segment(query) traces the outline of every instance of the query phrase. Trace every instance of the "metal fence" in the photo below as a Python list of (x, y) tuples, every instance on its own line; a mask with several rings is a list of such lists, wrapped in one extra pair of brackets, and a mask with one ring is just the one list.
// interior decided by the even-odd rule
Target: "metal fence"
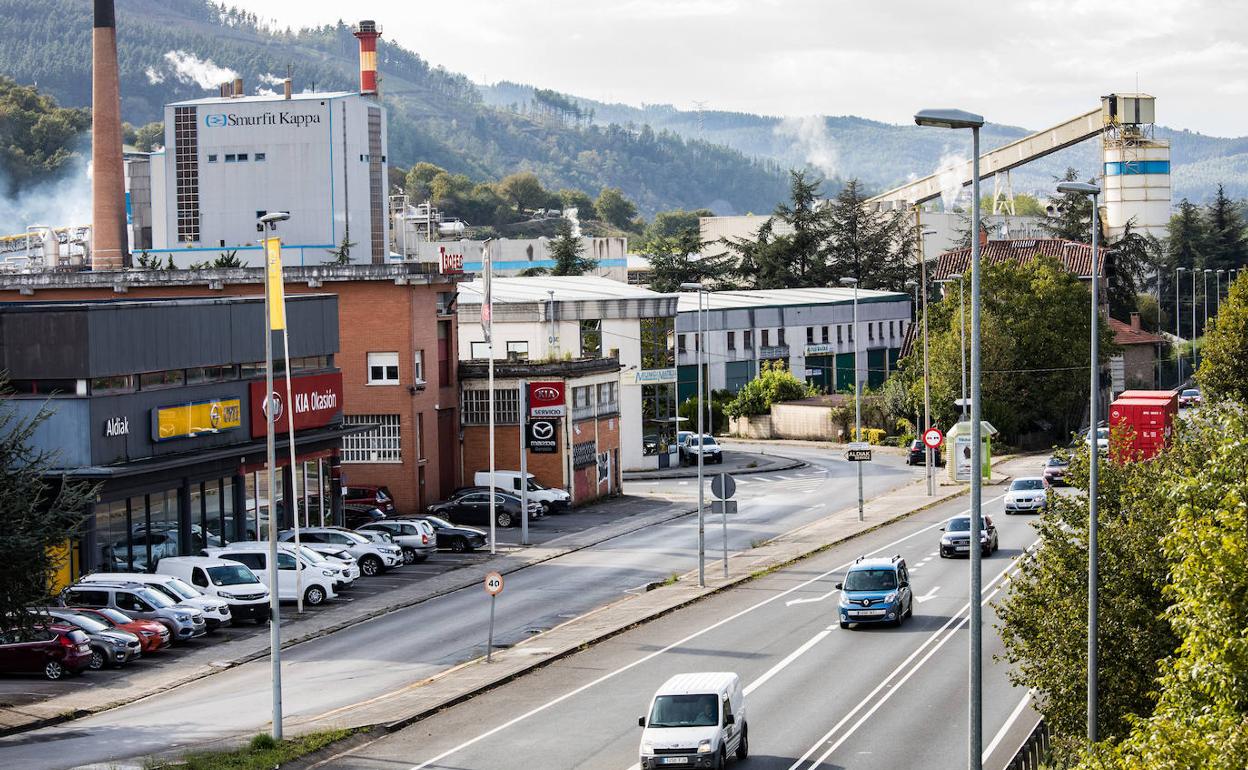
[(1051, 735), (1045, 723), (1042, 719), (1028, 736), (1011, 761), (1005, 766), (1004, 770), (1039, 770), (1050, 749)]

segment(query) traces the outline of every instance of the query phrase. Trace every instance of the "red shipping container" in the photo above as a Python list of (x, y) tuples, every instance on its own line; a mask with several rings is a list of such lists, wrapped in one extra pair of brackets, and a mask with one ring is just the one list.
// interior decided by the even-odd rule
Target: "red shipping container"
[(1149, 459), (1164, 450), (1172, 434), (1178, 414), (1178, 395), (1171, 391), (1124, 391), (1109, 407), (1109, 422), (1111, 437), (1110, 453), (1115, 460), (1121, 462)]

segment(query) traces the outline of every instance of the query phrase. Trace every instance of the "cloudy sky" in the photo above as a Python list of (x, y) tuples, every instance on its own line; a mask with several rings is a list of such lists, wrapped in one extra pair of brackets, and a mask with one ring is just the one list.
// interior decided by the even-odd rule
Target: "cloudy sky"
[(1140, 90), (1158, 96), (1158, 120), (1165, 125), (1224, 136), (1248, 135), (1248, 45), (1243, 34), (1248, 8), (1242, 0), (963, 0), (930, 1), (768, 0), (435, 0), (397, 3), (392, 0), (231, 0), (261, 15), (294, 27), (336, 21), (349, 6), (347, 21), (372, 17), (383, 25), (386, 37), (416, 51), (430, 61), (481, 82), (512, 80), (606, 101), (669, 104), (781, 115), (852, 114), (900, 124), (924, 106), (956, 106), (983, 113), (991, 121), (1040, 129), (1093, 107), (1104, 92)]

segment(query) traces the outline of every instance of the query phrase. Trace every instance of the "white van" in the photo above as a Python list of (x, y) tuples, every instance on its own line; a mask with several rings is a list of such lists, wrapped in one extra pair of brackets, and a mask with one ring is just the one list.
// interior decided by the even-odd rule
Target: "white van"
[[(570, 495), (566, 490), (546, 487), (537, 482), (533, 474), (527, 473), (528, 500), (539, 502), (547, 514), (566, 512), (570, 507)], [(495, 488), (520, 496), (522, 488), (522, 477), (519, 471), (495, 469)], [(488, 470), (475, 472), (474, 485), (487, 488), (490, 483), (490, 474)]]
[(266, 622), (269, 616), (269, 592), (256, 575), (241, 563), (211, 557), (193, 556), (165, 557), (158, 565), (157, 573), (176, 577), (209, 596), (213, 596), (226, 602), (235, 621), (252, 620), (258, 624)]
[[(336, 596), (333, 584), (339, 573), (314, 563), (304, 555), (295, 552), (294, 544), (278, 544), (277, 556), (278, 568), (278, 596), (281, 601), (296, 601), (298, 597), (299, 579), (302, 583), (304, 603), (315, 607)], [(269, 565), (269, 542), (256, 543), (234, 542), (222, 548), (204, 548), (206, 555), (240, 563), (248, 568), (266, 585), (270, 585)], [(296, 574), (297, 569), (302, 577)]]
[(134, 582), (146, 585), (162, 593), (176, 603), (197, 609), (203, 613), (208, 632), (230, 624), (232, 620), (232, 615), (229, 605), (216, 597), (205, 596), (202, 592), (176, 577), (166, 574), (133, 573), (115, 572), (97, 572), (80, 578), (80, 582), (104, 582), (115, 583), (119, 581)]
[(744, 760), (748, 754), (748, 729), (745, 698), (738, 674), (729, 672), (683, 674), (672, 677), (659, 688), (651, 702), (648, 716), (639, 717), (638, 725), (644, 729), (640, 745), (640, 767), (644, 770), (673, 766), (723, 769), (730, 754)]

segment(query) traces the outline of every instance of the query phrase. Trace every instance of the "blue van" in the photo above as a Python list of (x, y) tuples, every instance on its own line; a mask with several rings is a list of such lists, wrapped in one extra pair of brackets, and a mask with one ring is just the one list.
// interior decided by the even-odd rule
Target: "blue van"
[(905, 562), (899, 554), (892, 557), (870, 558), (860, 557), (849, 569), (843, 582), (835, 585), (841, 592), (839, 607), (840, 628), (848, 628), (850, 624), (867, 623), (885, 623), (896, 627), (913, 614), (913, 595)]

